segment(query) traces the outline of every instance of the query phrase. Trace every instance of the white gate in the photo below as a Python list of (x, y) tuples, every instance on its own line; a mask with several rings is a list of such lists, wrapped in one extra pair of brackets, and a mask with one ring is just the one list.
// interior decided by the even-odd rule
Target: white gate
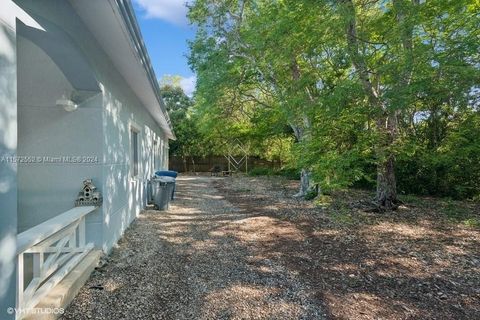
[(225, 157), (228, 161), (228, 171), (232, 172), (236, 172), (241, 171), (243, 168), (247, 174), (248, 170), (248, 153), (245, 146), (241, 142), (240, 140), (236, 139), (232, 142), (234, 143), (229, 144), (227, 156), (226, 154)]

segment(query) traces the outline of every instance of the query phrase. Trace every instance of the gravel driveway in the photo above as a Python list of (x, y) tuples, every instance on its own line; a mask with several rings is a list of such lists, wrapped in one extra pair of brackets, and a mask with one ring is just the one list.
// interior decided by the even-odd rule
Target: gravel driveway
[(225, 200), (213, 186), (216, 177), (186, 177), (177, 178), (177, 198), (168, 212), (146, 211), (134, 222), (107, 260), (106, 264), (95, 272), (64, 314), (63, 319), (264, 319), (324, 319), (318, 292), (302, 281), (296, 272), (288, 269), (283, 262), (282, 251), (277, 249), (280, 241), (298, 241), (303, 236), (286, 222), (265, 216), (254, 216), (245, 210), (237, 208)]

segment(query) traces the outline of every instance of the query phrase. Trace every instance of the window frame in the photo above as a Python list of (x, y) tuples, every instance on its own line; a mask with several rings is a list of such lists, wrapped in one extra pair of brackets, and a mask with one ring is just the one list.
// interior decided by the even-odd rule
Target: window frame
[(153, 159), (154, 157), (153, 166), (153, 171), (158, 170), (160, 170), (161, 165), (160, 152), (159, 153), (161, 141), (159, 138), (155, 138), (153, 144), (154, 144), (153, 153)]
[(141, 172), (140, 159), (140, 142), (141, 130), (139, 126), (132, 122), (131, 122), (129, 127), (130, 143), (130, 175), (133, 180), (139, 178)]

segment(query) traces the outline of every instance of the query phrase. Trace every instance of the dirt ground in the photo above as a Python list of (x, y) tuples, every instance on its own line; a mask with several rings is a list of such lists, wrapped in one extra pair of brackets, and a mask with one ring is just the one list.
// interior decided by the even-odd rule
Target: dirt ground
[(403, 197), (405, 204), (395, 212), (388, 214), (368, 213), (369, 201), (374, 195), (364, 191), (352, 190), (321, 197), (314, 202), (299, 201), (291, 198), (299, 184), (277, 177), (242, 177), (217, 181), (215, 185), (228, 201), (249, 214), (269, 222), (264, 225), (263, 232), (271, 239), (262, 249), (267, 256), (280, 256), (285, 267), (298, 274), (302, 280), (316, 289), (316, 297), (322, 302), (327, 318), (336, 319), (480, 319), (480, 227), (480, 204), (427, 198)]
[(480, 210), (478, 203), (465, 203), (424, 198), (405, 197), (405, 205), (393, 214), (378, 214), (365, 212), (370, 194), (362, 191), (341, 192), (309, 202), (292, 198), (298, 183), (278, 177), (238, 177), (216, 178), (201, 176), (179, 177), (177, 199), (168, 212), (146, 211), (132, 225), (112, 253), (96, 271), (67, 310), (64, 319), (480, 319), (480, 229), (478, 225)]
[(64, 314), (63, 319), (107, 319), (111, 320), (152, 319), (324, 319), (321, 302), (315, 295), (316, 289), (301, 280), (297, 272), (287, 269), (277, 257), (271, 256), (263, 250), (270, 237), (260, 231), (271, 223), (275, 224), (275, 230), (279, 229), (278, 237), (289, 236), (289, 228), (281, 228), (282, 222), (275, 222), (269, 217), (253, 218), (247, 213), (228, 202), (213, 185), (222, 178), (198, 177), (180, 177), (177, 181), (177, 197), (168, 212), (150, 210), (142, 213), (127, 231), (104, 265), (96, 271)]

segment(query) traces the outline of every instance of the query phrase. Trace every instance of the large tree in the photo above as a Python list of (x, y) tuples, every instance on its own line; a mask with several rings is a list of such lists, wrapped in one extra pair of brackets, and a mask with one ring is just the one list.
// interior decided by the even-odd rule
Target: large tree
[[(289, 125), (298, 143), (303, 143), (310, 139), (309, 131), (311, 123), (309, 111), (314, 106), (317, 92), (316, 78), (311, 75), (313, 55), (305, 56), (306, 44), (311, 41), (299, 41), (298, 36), (305, 36), (304, 31), (289, 35), (286, 31), (293, 25), (314, 25), (313, 15), (304, 15), (309, 11), (300, 4), (292, 0), (287, 5), (280, 3), (244, 1), (196, 1), (190, 10), (190, 20), (198, 25), (197, 37), (191, 44), (190, 62), (198, 75), (199, 81), (197, 93), (210, 108), (228, 104), (222, 108), (230, 116), (234, 114), (233, 108), (244, 113), (246, 106), (253, 104), (258, 108), (279, 110), (285, 123)], [(297, 196), (304, 196), (312, 187), (310, 168), (302, 168), (300, 189)]]
[[(448, 73), (454, 78), (447, 80), (451, 88), (443, 88), (441, 94), (447, 93), (452, 104), (462, 101), (475, 82), (471, 76), (478, 73), (478, 68), (471, 59), (479, 55), (472, 51), (471, 42), (468, 38), (474, 31), (469, 24), (475, 17), (468, 12), (471, 1), (427, 1), (413, 0), (367, 1), (341, 0), (334, 6), (344, 26), (346, 41), (346, 49), (355, 72), (362, 86), (375, 121), (375, 130), (376, 134), (375, 149), (377, 168), (377, 188), (376, 201), (380, 208), (391, 209), (398, 203), (395, 170), (395, 159), (398, 152), (399, 138), (403, 132), (400, 123), (416, 103), (421, 102), (421, 98), (427, 94), (428, 87), (421, 79), (428, 77), (434, 78), (436, 74)], [(451, 54), (446, 65), (441, 59), (447, 51)], [(465, 19), (461, 24), (454, 21), (461, 18)], [(462, 65), (463, 70), (451, 70)]]
[[(190, 20), (198, 25), (197, 38), (192, 42), (190, 61), (198, 76), (197, 105), (224, 115), (225, 124), (232, 120), (231, 115), (241, 113), (247, 118), (261, 110), (277, 112), (284, 123), (289, 125), (297, 141), (292, 158), (302, 171), (302, 180), (299, 195), (305, 195), (315, 183), (325, 187), (344, 187), (361, 180), (369, 180), (375, 173), (376, 193), (375, 203), (379, 210), (389, 210), (397, 207), (397, 173), (407, 171), (396, 166), (399, 158), (403, 166), (413, 166), (405, 160), (413, 152), (438, 152), (450, 131), (475, 122), (462, 116), (476, 117), (475, 93), (479, 83), (479, 3), (471, 0), (399, 0), (381, 1), (361, 0), (271, 1), (235, 0), (197, 0), (190, 9)], [(455, 119), (463, 119), (457, 126), (451, 126)], [(419, 148), (428, 139), (427, 148)], [(470, 144), (479, 144), (477, 139)]]
[(175, 131), (176, 139), (170, 143), (170, 155), (175, 156), (180, 156), (183, 160), (184, 166), (186, 171), (188, 158), (193, 159), (194, 156), (201, 155), (207, 146), (205, 144), (202, 136), (198, 130), (197, 123), (194, 112), (192, 109), (193, 103), (192, 99), (186, 95), (175, 78), (163, 79), (161, 83), (161, 91), (162, 97), (166, 105), (173, 127)]

